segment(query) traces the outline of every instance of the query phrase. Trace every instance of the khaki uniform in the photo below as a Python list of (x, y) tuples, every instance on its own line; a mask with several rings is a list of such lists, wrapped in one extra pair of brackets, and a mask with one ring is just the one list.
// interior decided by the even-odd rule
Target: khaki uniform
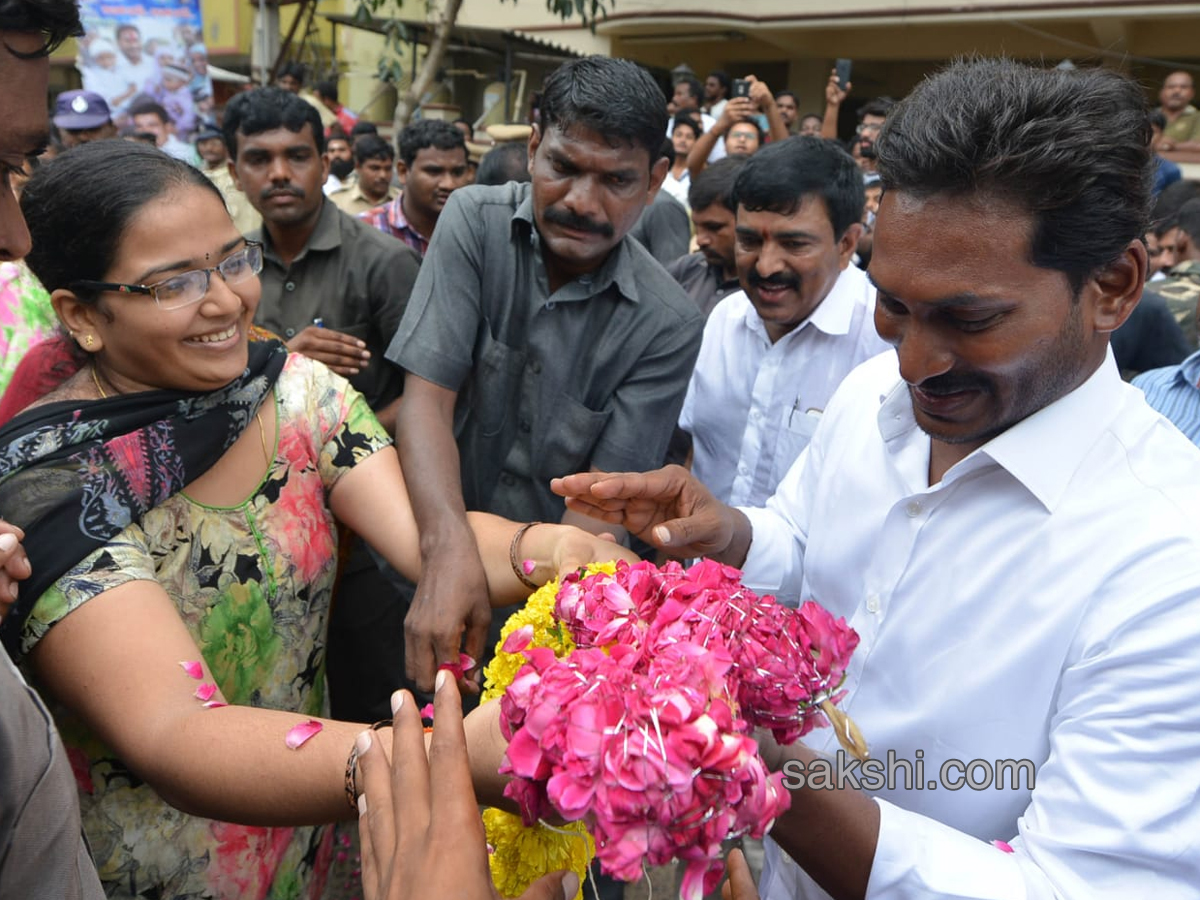
[(399, 191), (393, 186), (389, 186), (386, 196), (380, 200), (372, 201), (363, 194), (357, 181), (351, 185), (330, 193), (328, 197), (339, 209), (353, 216), (357, 216), (378, 206), (386, 204), (395, 198)]
[(214, 170), (202, 169), (204, 173), (219, 189), (225, 201), (227, 209), (240, 234), (246, 235), (262, 226), (261, 216), (252, 205), (242, 190), (236, 185), (227, 165), (223, 165)]
[(1177, 265), (1168, 271), (1166, 279), (1154, 283), (1153, 290), (1162, 296), (1185, 334), (1192, 349), (1196, 349), (1198, 345), (1197, 320), (1197, 305), (1200, 301), (1200, 261), (1191, 260)]
[(1168, 122), (1163, 132), (1163, 136), (1177, 143), (1191, 141), (1200, 141), (1200, 111), (1189, 104), (1181, 115), (1174, 122)]

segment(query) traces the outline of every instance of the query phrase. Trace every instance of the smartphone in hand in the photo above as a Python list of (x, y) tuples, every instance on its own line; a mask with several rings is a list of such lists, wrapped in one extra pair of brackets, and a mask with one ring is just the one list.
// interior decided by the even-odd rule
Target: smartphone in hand
[(732, 88), (732, 97), (749, 97), (750, 89), (750, 83), (748, 79), (733, 79)]
[(840, 58), (836, 60), (835, 69), (839, 87), (843, 90), (847, 90), (847, 86), (850, 82), (852, 63), (852, 59)]

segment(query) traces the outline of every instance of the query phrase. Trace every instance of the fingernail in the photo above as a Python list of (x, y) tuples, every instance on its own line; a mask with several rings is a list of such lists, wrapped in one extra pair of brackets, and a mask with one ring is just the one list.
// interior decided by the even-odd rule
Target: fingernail
[(660, 544), (666, 544), (670, 543), (670, 531), (664, 526), (655, 526), (653, 530), (653, 535)]
[(18, 543), (17, 539), (12, 533), (6, 533), (0, 536), (0, 551), (9, 552), (15, 549)]
[(366, 346), (365, 342), (359, 340), (357, 341), (356, 342), (358, 347), (361, 348), (365, 348)]
[(403, 690), (396, 690), (391, 696), (390, 701), (393, 714), (395, 716), (404, 704), (405, 696)]
[(443, 669), (437, 672), (435, 680), (435, 692), (440, 691), (444, 685), (448, 676), (447, 670)]
[(356, 735), (355, 744), (359, 755), (365, 754), (370, 748), (372, 740), (370, 730), (365, 730)]
[(10, 594), (13, 599), (16, 600), (18, 596), (18, 585), (14, 582), (10, 587)]
[(563, 900), (573, 900), (579, 892), (580, 881), (578, 875), (573, 871), (569, 871), (562, 881)]
[(366, 815), (367, 809), (367, 801), (365, 792), (359, 795), (357, 799), (357, 805), (360, 817)]

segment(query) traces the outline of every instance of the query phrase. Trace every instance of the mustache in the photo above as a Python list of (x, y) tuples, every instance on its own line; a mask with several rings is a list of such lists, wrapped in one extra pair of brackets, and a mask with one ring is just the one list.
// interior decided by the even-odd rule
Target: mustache
[(943, 396), (965, 391), (987, 391), (990, 386), (986, 379), (965, 373), (955, 373), (951, 372), (927, 379), (919, 384), (911, 386), (918, 388), (924, 393), (931, 396)]
[(293, 185), (289, 184), (282, 187), (273, 187), (265, 189), (261, 192), (261, 198), (264, 200), (279, 196), (293, 196), (303, 200), (306, 196), (306, 192), (302, 189)]
[(794, 289), (799, 289), (799, 280), (796, 276), (779, 273), (764, 277), (760, 275), (752, 269), (746, 278), (751, 286), (759, 286), (764, 285), (774, 287), (784, 287)]
[(608, 238), (613, 237), (614, 231), (611, 224), (598, 222), (572, 212), (554, 207), (547, 207), (543, 212), (543, 219), (550, 223), (573, 230), (596, 234)]

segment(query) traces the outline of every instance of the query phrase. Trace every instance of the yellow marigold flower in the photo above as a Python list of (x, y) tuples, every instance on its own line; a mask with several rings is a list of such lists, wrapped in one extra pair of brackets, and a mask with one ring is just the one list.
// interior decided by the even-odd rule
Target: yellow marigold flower
[[(498, 892), (504, 897), (519, 897), (531, 883), (550, 872), (569, 868), (577, 873), (581, 887), (574, 900), (582, 900), (582, 891), (595, 850), (593, 839), (581, 822), (569, 823), (560, 829), (537, 824), (530, 828), (525, 828), (520, 817), (497, 809), (486, 809), (483, 814), (488, 843), (495, 849), (490, 857), (491, 873)], [(566, 628), (554, 618), (554, 608), (559, 582), (553, 579), (534, 592), (524, 606), (510, 617), (502, 629), (495, 656), (484, 672), (483, 701), (501, 697), (526, 661), (523, 652), (507, 653), (500, 649), (513, 632), (528, 625), (533, 629), (531, 647), (550, 647), (560, 659), (575, 649), (575, 644)], [(589, 564), (585, 574), (615, 574), (616, 563)]]

